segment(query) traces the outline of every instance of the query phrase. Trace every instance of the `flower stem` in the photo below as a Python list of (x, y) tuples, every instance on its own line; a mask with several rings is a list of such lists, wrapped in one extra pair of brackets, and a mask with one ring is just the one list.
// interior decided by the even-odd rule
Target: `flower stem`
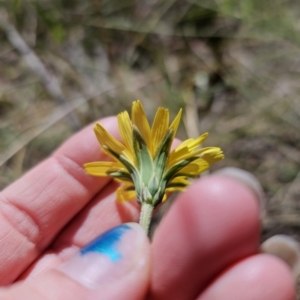
[(155, 208), (150, 204), (146, 203), (142, 203), (140, 217), (139, 223), (143, 228), (145, 230), (146, 234), (148, 234), (153, 210)]

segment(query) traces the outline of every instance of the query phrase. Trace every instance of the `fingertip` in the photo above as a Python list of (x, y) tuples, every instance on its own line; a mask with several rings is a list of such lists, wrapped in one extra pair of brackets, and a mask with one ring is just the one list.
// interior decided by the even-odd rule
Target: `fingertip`
[[(212, 279), (217, 274), (235, 261), (256, 253), (258, 249), (260, 233), (259, 216), (259, 209), (255, 195), (247, 186), (227, 177), (219, 175), (210, 175), (195, 181), (184, 193), (179, 195), (175, 203), (168, 212), (155, 233), (152, 244), (153, 248), (152, 299), (163, 299), (186, 295), (192, 297)], [(206, 270), (200, 274), (199, 270)]]
[[(274, 287), (273, 293), (279, 295), (278, 299), (295, 299), (295, 279), (291, 270), (287, 263), (281, 259), (275, 256), (268, 254), (259, 254), (258, 257), (261, 260), (257, 262), (258, 267), (261, 264), (263, 276), (269, 280), (268, 287)], [(273, 299), (276, 299), (275, 295)]]
[[(251, 236), (256, 235), (257, 247), (260, 227), (259, 224), (259, 208), (257, 204), (257, 200), (255, 194), (245, 185), (231, 178), (220, 175), (210, 175), (194, 182), (187, 191), (179, 195), (176, 205), (178, 210), (191, 216), (195, 216), (189, 220), (196, 220), (204, 227), (206, 223), (210, 224), (208, 233), (213, 239), (218, 240), (223, 238), (227, 239), (230, 237), (223, 235), (223, 231), (213, 230), (221, 226), (221, 224), (228, 227), (232, 227), (233, 233), (237, 234), (246, 235), (252, 232)], [(199, 227), (200, 224), (196, 224), (192, 227)]]
[(274, 256), (262, 254), (259, 254), (245, 259), (232, 266), (226, 270), (218, 277), (211, 284), (197, 299), (202, 300), (214, 299), (249, 300), (255, 299), (260, 300), (270, 299), (275, 300), (291, 300), (295, 299), (295, 285), (292, 274), (286, 264), (282, 261)]
[(243, 184), (252, 191), (255, 195), (258, 202), (260, 208), (261, 216), (262, 217), (265, 209), (266, 201), (265, 195), (262, 187), (258, 179), (251, 173), (245, 170), (239, 168), (231, 167), (227, 167), (214, 172), (214, 175), (215, 174), (227, 177), (227, 178), (231, 178), (238, 182)]

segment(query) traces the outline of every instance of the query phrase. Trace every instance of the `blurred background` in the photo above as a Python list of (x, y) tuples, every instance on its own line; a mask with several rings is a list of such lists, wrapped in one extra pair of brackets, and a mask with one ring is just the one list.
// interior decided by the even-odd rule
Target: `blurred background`
[(300, 240), (300, 151), (300, 104), (299, 100), (300, 80), (300, 9), (298, 1), (236, 0), (150, 0), (146, 1), (122, 0), (1, 0), (0, 8), (0, 189), (4, 187), (49, 155), (53, 150), (77, 130), (102, 117), (115, 114), (130, 108), (133, 100), (140, 98), (151, 120), (158, 106), (168, 107), (174, 117), (180, 107), (184, 107), (184, 117), (179, 132), (179, 138), (194, 137), (209, 130), (210, 136), (206, 145), (223, 147), (226, 156), (225, 160), (213, 166), (214, 169), (230, 166), (240, 167), (253, 173), (261, 181), (268, 200), (266, 215), (263, 220), (263, 239), (277, 233), (287, 233)]

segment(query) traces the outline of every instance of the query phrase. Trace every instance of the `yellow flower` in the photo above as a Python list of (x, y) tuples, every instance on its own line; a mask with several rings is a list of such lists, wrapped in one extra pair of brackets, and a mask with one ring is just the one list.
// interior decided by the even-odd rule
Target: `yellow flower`
[(155, 116), (152, 126), (150, 127), (142, 105), (140, 101), (135, 101), (132, 105), (131, 120), (126, 110), (118, 115), (118, 124), (122, 142), (120, 142), (110, 135), (101, 124), (97, 123), (94, 128), (95, 133), (103, 151), (114, 160), (112, 161), (105, 161), (93, 162), (85, 164), (85, 170), (90, 174), (96, 176), (111, 176), (123, 184), (117, 189), (117, 199), (120, 201), (128, 200), (136, 198), (140, 204), (147, 203), (154, 207), (166, 199), (166, 192), (180, 191), (184, 190), (190, 183), (189, 178), (194, 178), (209, 168), (210, 164), (224, 158), (221, 148), (215, 147), (210, 147), (198, 149), (198, 147), (207, 138), (208, 134), (206, 133), (195, 139), (189, 139), (180, 144), (175, 150), (170, 151), (171, 145), (174, 139), (182, 114), (181, 109), (171, 124), (169, 125), (169, 110), (164, 108), (159, 108)]

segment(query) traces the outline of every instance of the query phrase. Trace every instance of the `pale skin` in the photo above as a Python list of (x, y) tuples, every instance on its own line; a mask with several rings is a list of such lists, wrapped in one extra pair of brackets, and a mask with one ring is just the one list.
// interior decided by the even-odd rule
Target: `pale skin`
[[(213, 175), (197, 181), (185, 192), (180, 194), (177, 200), (159, 226), (156, 232), (151, 247), (145, 238), (146, 256), (145, 263), (134, 270), (129, 277), (125, 276), (112, 286), (105, 287), (96, 293), (81, 285), (56, 269), (61, 264), (87, 243), (106, 230), (124, 222), (138, 221), (139, 207), (134, 202), (116, 203), (114, 193), (117, 185), (108, 178), (98, 178), (87, 175), (82, 167), (83, 163), (105, 159), (100, 150), (91, 126), (77, 133), (66, 142), (50, 157), (0, 193), (0, 284), (6, 287), (0, 288), (0, 299), (128, 299), (151, 299), (248, 300), (295, 300), (294, 280), (286, 264), (275, 257), (258, 253), (260, 234), (258, 202), (254, 193), (244, 185), (229, 178)], [(113, 116), (100, 121), (111, 134), (118, 136), (117, 121)], [(29, 276), (30, 280), (21, 281)]]

